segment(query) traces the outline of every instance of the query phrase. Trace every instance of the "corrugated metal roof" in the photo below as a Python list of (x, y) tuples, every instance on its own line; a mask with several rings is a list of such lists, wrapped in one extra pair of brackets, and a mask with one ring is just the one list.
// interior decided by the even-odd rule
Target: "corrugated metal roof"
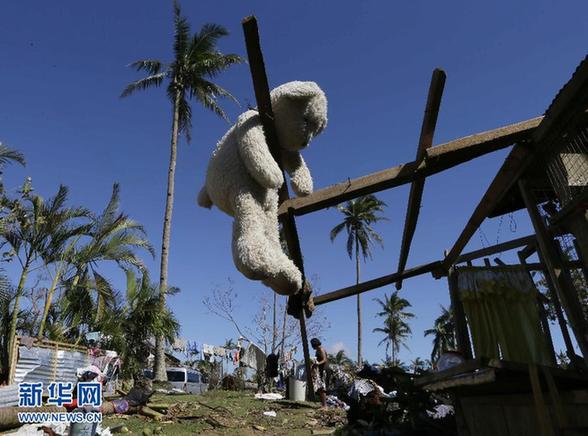
[(31, 347), (19, 346), (19, 355), (16, 367), (14, 382), (16, 384), (23, 382), (43, 382), (45, 387), (52, 382), (77, 382), (76, 369), (89, 365), (89, 357), (87, 353), (73, 350), (63, 350), (52, 348)]
[(10, 407), (18, 405), (18, 384), (8, 385), (9, 386), (0, 387), (0, 407)]
[(570, 79), (566, 84), (562, 86), (553, 99), (549, 106), (545, 112), (545, 115), (549, 115), (554, 105), (560, 96), (569, 85), (576, 80), (587, 73), (586, 69), (588, 68), (588, 54), (579, 64), (576, 68)]

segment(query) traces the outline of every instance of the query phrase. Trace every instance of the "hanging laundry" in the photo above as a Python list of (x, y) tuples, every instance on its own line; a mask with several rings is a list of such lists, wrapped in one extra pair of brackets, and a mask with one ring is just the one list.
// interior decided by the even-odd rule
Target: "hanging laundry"
[(265, 361), (266, 357), (265, 354), (259, 347), (252, 343), (250, 343), (248, 347), (244, 350), (240, 356), (240, 362), (245, 366), (258, 370), (263, 370), (265, 366)]

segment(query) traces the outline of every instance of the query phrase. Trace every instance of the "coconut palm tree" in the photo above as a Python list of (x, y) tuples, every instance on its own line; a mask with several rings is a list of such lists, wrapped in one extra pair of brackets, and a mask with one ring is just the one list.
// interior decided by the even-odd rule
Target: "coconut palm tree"
[[(114, 263), (124, 271), (133, 270), (142, 271), (145, 265), (136, 250), (143, 249), (154, 255), (153, 248), (146, 238), (143, 226), (131, 219), (124, 213), (120, 211), (120, 188), (118, 184), (114, 184), (111, 196), (105, 209), (101, 214), (93, 218), (88, 233), (89, 239), (73, 249), (68, 258), (72, 267), (71, 272), (64, 282), (66, 290), (63, 302), (63, 315), (70, 324), (87, 324), (91, 325), (99, 323), (108, 308), (114, 308), (115, 302), (115, 291), (109, 280), (99, 272), (100, 266), (105, 263)], [(45, 308), (45, 314), (50, 304), (50, 299)], [(39, 337), (44, 333), (40, 328)], [(96, 295), (94, 304), (92, 293)]]
[(348, 357), (343, 349), (342, 349), (337, 352), (338, 353), (328, 355), (328, 359), (330, 364), (342, 366), (347, 367), (351, 367), (353, 364), (352, 360)]
[[(191, 135), (192, 112), (189, 100), (194, 98), (203, 106), (226, 120), (227, 116), (218, 103), (220, 96), (237, 101), (228, 91), (211, 81), (231, 66), (243, 62), (243, 58), (235, 54), (223, 54), (215, 46), (221, 37), (228, 35), (227, 29), (215, 24), (206, 24), (196, 33), (192, 35), (187, 19), (182, 16), (177, 0), (174, 4), (174, 57), (171, 63), (166, 64), (158, 60), (147, 59), (134, 62), (130, 65), (138, 71), (147, 72), (147, 76), (130, 84), (123, 90), (121, 97), (129, 96), (136, 91), (160, 86), (167, 80), (167, 93), (172, 105), (172, 123), (165, 212), (162, 239), (161, 261), (159, 286), (161, 299), (161, 308), (165, 308), (165, 296), (168, 284), (168, 261), (174, 194), (174, 185), (177, 154), (178, 135), (183, 132), (189, 142)], [(155, 380), (166, 380), (164, 358), (163, 338), (157, 338), (155, 363)]]
[[(347, 202), (338, 206), (338, 210), (344, 215), (344, 219), (331, 230), (330, 235), (331, 241), (334, 241), (344, 228), (347, 232), (347, 238), (346, 249), (351, 260), (355, 253), (356, 273), (356, 285), (358, 285), (360, 280), (360, 255), (363, 257), (364, 261), (372, 257), (371, 248), (374, 242), (382, 246), (384, 245), (381, 237), (372, 227), (375, 223), (387, 219), (379, 215), (383, 211), (386, 204), (373, 195), (367, 195)], [(361, 368), (362, 360), (362, 331), (361, 308), (361, 296), (357, 293), (357, 319), (358, 331), (357, 354), (357, 363)]]
[(396, 362), (396, 356), (400, 349), (401, 345), (408, 348), (405, 343), (406, 339), (411, 335), (412, 331), (407, 321), (412, 318), (414, 318), (414, 314), (406, 311), (411, 305), (407, 300), (399, 296), (399, 291), (394, 291), (389, 297), (385, 295), (384, 300), (378, 299), (374, 299), (381, 307), (381, 311), (376, 314), (384, 319), (384, 327), (372, 329), (376, 332), (384, 333), (385, 337), (380, 341), (379, 346), (383, 343), (386, 345), (386, 356), (389, 357), (388, 351), (391, 350), (391, 358), (392, 362)]
[(6, 200), (10, 210), (10, 218), (4, 227), (2, 235), (11, 248), (11, 255), (17, 259), (21, 267), (20, 278), (16, 290), (13, 305), (9, 335), (11, 342), (15, 337), (20, 305), (20, 299), (24, 292), (27, 278), (37, 259), (54, 259), (61, 248), (67, 244), (70, 240), (84, 232), (87, 228), (87, 224), (79, 224), (78, 218), (89, 218), (90, 212), (83, 208), (71, 208), (64, 206), (67, 200), (68, 188), (62, 185), (55, 196), (46, 202), (39, 195), (30, 195), (30, 190), (26, 190), (20, 199)]
[(412, 372), (416, 374), (424, 372), (427, 366), (427, 364), (424, 360), (419, 357), (414, 358), (410, 363), (410, 368)]
[(433, 335), (433, 348), (431, 354), (431, 361), (433, 362), (437, 360), (444, 351), (455, 349), (456, 344), (455, 335), (455, 327), (453, 315), (453, 312), (441, 305), (441, 315), (435, 319), (433, 328), (425, 330), (424, 335), (425, 336)]
[[(127, 277), (126, 302), (121, 312), (119, 324), (123, 335), (122, 339), (124, 352), (123, 357), (126, 366), (125, 371), (128, 375), (134, 378), (141, 375), (151, 348), (150, 339), (161, 335), (169, 343), (173, 342), (179, 331), (180, 326), (173, 314), (166, 308), (161, 312), (159, 305), (160, 292), (157, 284), (150, 281), (148, 273), (144, 270), (140, 278), (136, 278), (134, 270), (127, 270)], [(169, 288), (169, 294), (177, 293), (177, 288)]]

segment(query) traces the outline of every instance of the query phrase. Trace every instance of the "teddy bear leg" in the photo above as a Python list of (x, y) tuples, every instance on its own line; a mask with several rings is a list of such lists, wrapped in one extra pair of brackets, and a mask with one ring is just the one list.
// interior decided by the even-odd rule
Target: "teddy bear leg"
[(276, 271), (275, 262), (271, 257), (272, 249), (266, 234), (265, 213), (262, 205), (255, 199), (251, 193), (242, 193), (237, 197), (234, 217), (232, 249), (234, 262), (238, 270), (246, 277), (253, 280), (262, 280), (272, 276)]
[(302, 286), (302, 277), (301, 273), (290, 258), (283, 251), (280, 241), (279, 229), (277, 217), (277, 199), (274, 207), (268, 208), (265, 212), (265, 232), (272, 251), (272, 256), (275, 267), (275, 273), (262, 281), (265, 285), (271, 288), (276, 292), (282, 295), (291, 295), (297, 292)]

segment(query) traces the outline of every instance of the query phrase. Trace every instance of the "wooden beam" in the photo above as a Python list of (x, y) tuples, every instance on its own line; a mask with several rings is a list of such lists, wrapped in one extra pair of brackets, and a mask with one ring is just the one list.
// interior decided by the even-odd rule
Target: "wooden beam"
[(308, 196), (290, 199), (281, 205), (279, 211), (281, 215), (286, 213), (288, 209), (292, 208), (296, 216), (302, 215), (333, 206), (350, 199), (409, 183), (417, 179), (435, 174), (488, 153), (501, 149), (528, 138), (544, 117), (539, 117), (463, 138), (427, 149), (425, 159), (422, 163), (411, 162), (393, 167), (385, 170), (347, 181), (316, 191)]
[[(419, 164), (423, 161), (426, 155), (426, 150), (432, 146), (433, 138), (446, 79), (446, 75), (444, 71), (440, 69), (435, 69), (432, 75), (421, 130), (419, 141), (416, 154), (415, 162)], [(422, 177), (414, 180), (411, 184), (403, 234), (399, 256), (398, 271), (400, 273), (405, 269), (408, 257), (412, 240), (415, 232), (421, 205), (421, 202), (426, 178)], [(402, 286), (402, 278), (395, 283), (398, 291)]]
[(443, 270), (434, 272), (435, 277), (440, 278), (455, 263), (463, 249), (481, 224), (491, 212), (498, 203), (519, 178), (530, 163), (530, 158), (533, 152), (523, 145), (517, 144), (513, 148), (500, 169), (470, 218), (464, 229), (451, 249), (443, 262)]
[(431, 272), (440, 267), (440, 261), (422, 265), (413, 268), (404, 270), (402, 273), (398, 273), (398, 272), (354, 285), (325, 294), (319, 295), (314, 298), (314, 304), (317, 306), (358, 294), (394, 283), (398, 280), (401, 279), (413, 277)]
[(535, 243), (536, 240), (535, 235), (530, 235), (519, 238), (492, 246), (484, 248), (460, 255), (456, 260), (456, 264), (474, 260), (491, 255)]
[[(261, 49), (257, 21), (254, 16), (243, 18), (242, 25), (244, 32), (249, 64), (259, 113), (267, 143), (271, 153), (283, 172), (279, 141), (275, 124), (270, 95), (269, 84), (266, 73), (263, 55)], [(305, 281), (303, 261), (295, 222), (292, 214), (287, 214), (282, 220), (285, 237), (289, 255), (302, 274)], [(307, 376), (311, 374), (310, 352), (309, 351), (304, 308), (303, 304), (299, 304), (299, 315), (301, 336), (305, 361), (305, 368)], [(280, 203), (286, 201), (289, 197), (287, 185), (285, 181), (279, 191)], [(313, 399), (314, 395), (314, 390), (311, 377), (307, 377), (308, 398)], [(297, 298), (302, 299), (302, 290), (298, 290)]]
[(563, 264), (559, 250), (553, 238), (549, 233), (541, 216), (538, 210), (535, 197), (523, 178), (518, 183), (519, 188), (529, 214), (532, 223), (537, 235), (538, 246), (542, 259), (545, 264), (552, 283), (566, 313), (570, 325), (572, 329), (585, 361), (588, 362), (588, 325), (581, 308), (577, 292), (567, 269)]

